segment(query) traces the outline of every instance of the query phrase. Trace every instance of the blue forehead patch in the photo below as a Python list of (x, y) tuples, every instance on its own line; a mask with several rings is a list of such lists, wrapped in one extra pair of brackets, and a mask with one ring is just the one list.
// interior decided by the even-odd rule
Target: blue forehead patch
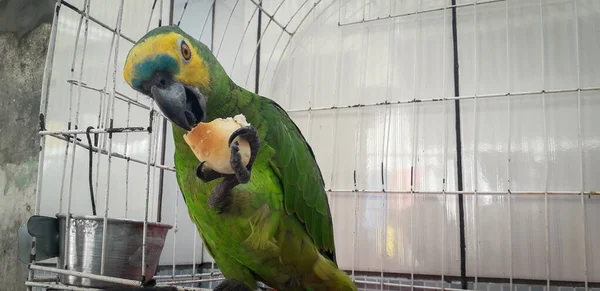
[(141, 89), (142, 82), (151, 78), (154, 72), (159, 71), (166, 71), (175, 74), (179, 74), (179, 66), (177, 62), (174, 58), (169, 55), (165, 54), (160, 54), (153, 57), (148, 58), (141, 62), (137, 64), (134, 68), (134, 72), (133, 77), (131, 81), (134, 88)]

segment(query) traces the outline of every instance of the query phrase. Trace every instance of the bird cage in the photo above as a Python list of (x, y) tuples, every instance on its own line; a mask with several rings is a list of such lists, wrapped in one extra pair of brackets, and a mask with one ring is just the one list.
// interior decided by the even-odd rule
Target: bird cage
[[(101, 282), (134, 285), (152, 277), (158, 284), (205, 290), (214, 288), (223, 278), (192, 223), (175, 178), (171, 125), (149, 98), (132, 90), (122, 77), (125, 58), (136, 41), (155, 26), (176, 25), (208, 46), (236, 84), (276, 101), (288, 112), (312, 147), (324, 178), (333, 219), (338, 266), (349, 274), (360, 290), (549, 290), (574, 291), (600, 290), (600, 229), (594, 222), (600, 221), (600, 146), (600, 130), (593, 118), (600, 105), (600, 2), (593, 0), (199, 0), (111, 1), (57, 0), (44, 73), (40, 115), (40, 152), (36, 215), (59, 218), (65, 238), (77, 237), (80, 225), (94, 224), (97, 269), (88, 272), (85, 263), (68, 265), (64, 258), (76, 255), (83, 261), (90, 247), (62, 243), (61, 258), (34, 259), (26, 286), (37, 290), (52, 289), (87, 290)], [(127, 252), (140, 267), (126, 277), (109, 276), (111, 252)], [(110, 223), (130, 225), (132, 245), (121, 248), (111, 238)]]

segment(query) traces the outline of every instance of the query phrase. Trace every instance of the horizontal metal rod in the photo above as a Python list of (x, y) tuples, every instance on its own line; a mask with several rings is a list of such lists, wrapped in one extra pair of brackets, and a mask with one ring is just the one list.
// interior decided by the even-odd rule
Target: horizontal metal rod
[[(111, 156), (122, 159), (145, 165), (149, 164), (144, 161), (125, 155), (113, 152), (111, 152)], [(150, 163), (150, 166), (170, 171), (175, 172), (175, 168), (159, 164), (154, 163)], [(95, 152), (106, 155), (108, 155), (108, 151), (99, 148), (92, 145), (92, 151)], [(64, 141), (71, 142), (70, 138), (60, 135), (48, 135), (53, 137)], [(89, 150), (89, 146), (85, 143), (77, 141), (75, 144)]]
[[(89, 16), (89, 20), (91, 20), (102, 27), (114, 33), (117, 33), (115, 29), (107, 25), (95, 18), (91, 16)], [(69, 8), (75, 12), (81, 14), (79, 15), (84, 15), (84, 12), (80, 10), (76, 7), (64, 0), (61, 0), (61, 4)], [(121, 33), (118, 34), (124, 39), (134, 44), (136, 43), (134, 40), (129, 37), (128, 37)]]
[(321, 107), (302, 109), (291, 109), (286, 111), (290, 113), (297, 112), (322, 111), (326, 110), (349, 109), (363, 107), (367, 107), (384, 106), (417, 103), (440, 102), (458, 100), (480, 99), (504, 97), (515, 96), (533, 95), (542, 94), (574, 93), (579, 92), (600, 91), (600, 87), (591, 87), (589, 88), (563, 89), (555, 90), (527, 91), (512, 93), (501, 93), (477, 95), (468, 95), (456, 97), (450, 97), (426, 99), (416, 99), (392, 102), (386, 102), (367, 104), (359, 104), (344, 106)]
[[(148, 105), (143, 104), (136, 100), (120, 92), (115, 90), (115, 98), (120, 100), (145, 109), (149, 110), (151, 109)], [(80, 82), (76, 80), (70, 79), (67, 82), (74, 85), (79, 85), (79, 83), (81, 83), (81, 87), (87, 89), (101, 93), (106, 94), (104, 95), (110, 96), (110, 92), (104, 92), (104, 90), (100, 88), (97, 88), (89, 86), (83, 82)]]
[[(430, 286), (412, 285), (408, 284), (390, 283), (384, 283), (373, 281), (354, 280), (354, 282), (358, 284), (375, 285), (382, 285), (390, 287), (406, 287), (410, 288), (412, 287), (420, 289), (433, 290), (442, 290), (442, 287)], [(456, 291), (473, 291), (471, 290), (463, 289), (449, 288), (443, 288), (443, 290)]]
[(50, 283), (38, 282), (26, 281), (24, 286), (37, 287), (53, 290), (62, 290), (83, 291), (100, 291), (103, 289), (89, 288), (72, 286), (56, 283)]
[[(439, 274), (436, 275), (428, 274), (384, 272), (383, 278), (409, 280), (414, 276), (414, 281), (427, 282), (439, 282), (443, 281), (447, 283), (455, 282), (456, 283), (463, 279), (465, 279), (470, 282), (474, 282), (476, 280), (473, 276), (462, 277), (455, 275), (446, 275), (442, 276)], [(534, 279), (512, 278), (504, 277), (500, 278), (486, 277), (477, 277), (477, 281), (488, 284), (519, 285), (527, 285), (546, 286), (548, 280), (544, 279)], [(366, 280), (368, 278), (376, 280), (374, 281), (365, 281), (368, 282), (379, 282), (375, 284), (382, 284), (380, 282), (382, 274), (380, 271), (357, 271), (356, 277)], [(551, 286), (564, 287), (583, 287), (585, 283), (584, 281), (568, 281), (550, 280)], [(600, 286), (600, 282), (589, 282), (589, 287), (594, 288)], [(350, 273), (350, 270), (344, 270), (345, 272)], [(420, 285), (412, 285), (416, 287)]]
[(582, 192), (578, 191), (547, 191), (549, 192), (541, 191), (473, 191), (421, 191), (399, 190), (369, 190), (365, 189), (361, 190), (345, 189), (327, 189), (326, 192), (335, 193), (352, 193), (356, 192), (369, 193), (379, 194), (379, 193), (402, 194), (439, 194), (456, 195), (461, 194), (472, 195), (476, 193), (478, 195), (509, 195), (507, 194), (516, 195), (546, 195), (544, 194), (553, 195), (599, 195), (600, 191), (586, 191)]
[[(88, 273), (81, 272), (70, 270), (65, 270), (53, 267), (48, 267), (34, 264), (30, 264), (29, 267), (30, 269), (35, 270), (74, 276), (107, 282), (131, 286), (140, 286), (142, 282), (133, 280), (119, 278), (115, 277), (105, 276)], [(177, 290), (186, 291), (208, 291), (209, 289), (189, 287), (184, 287), (174, 286)], [(47, 285), (60, 286), (60, 284), (52, 283), (48, 283), (26, 282), (32, 284), (42, 284)], [(81, 289), (64, 289), (67, 290), (100, 290), (102, 289), (83, 288)], [(156, 287), (165, 287), (171, 285), (156, 284)]]
[(488, 4), (492, 3), (503, 2), (507, 0), (489, 0), (491, 1), (481, 2), (468, 3), (462, 4), (450, 5), (443, 7), (434, 8), (422, 10), (418, 10), (414, 12), (405, 13), (401, 14), (390, 15), (383, 17), (379, 17), (371, 19), (363, 19), (363, 20), (344, 23), (339, 23), (338, 26), (348, 26), (363, 23), (373, 22), (377, 21), (408, 16), (420, 14), (431, 13), (431, 12), (442, 11), (446, 9), (459, 8), (469, 6)]
[(70, 270), (65, 270), (53, 267), (48, 267), (34, 264), (30, 264), (29, 268), (33, 270), (43, 271), (65, 275), (70, 275), (85, 278), (97, 280), (114, 283), (132, 286), (140, 286), (142, 282), (133, 280), (125, 279), (114, 277), (104, 276), (88, 273), (81, 272)]
[[(123, 127), (123, 128), (93, 129), (90, 130), (90, 133), (121, 133), (142, 132), (148, 132), (148, 127)], [(39, 131), (39, 135), (59, 135), (57, 134), (70, 135), (85, 134), (87, 129), (76, 129), (74, 130), (57, 130), (51, 131), (47, 130), (43, 131)]]
[(222, 273), (220, 272), (211, 272), (207, 273), (188, 274), (180, 275), (159, 275), (152, 277), (155, 279), (175, 279), (192, 278), (201, 277), (222, 275)]
[(393, 287), (412, 287), (422, 289), (435, 290), (439, 290), (458, 291), (472, 291), (458, 288), (446, 288), (431, 286), (412, 286), (409, 284), (386, 283), (385, 283), (383, 283), (384, 286)]
[(223, 277), (219, 277), (217, 278), (204, 279), (190, 280), (178, 281), (174, 281), (160, 282), (163, 284), (169, 285), (188, 284), (200, 283), (207, 282), (211, 282), (220, 281), (226, 279)]
[(58, 280), (57, 276), (53, 276), (55, 277), (47, 277), (37, 278), (33, 278), (29, 281), (34, 282), (57, 282)]
[(285, 32), (290, 36), (294, 34), (294, 33), (288, 31), (287, 29), (287, 25), (283, 25), (274, 19), (274, 16), (265, 11), (259, 3), (255, 2), (255, 0), (249, 0), (256, 6), (269, 18)]

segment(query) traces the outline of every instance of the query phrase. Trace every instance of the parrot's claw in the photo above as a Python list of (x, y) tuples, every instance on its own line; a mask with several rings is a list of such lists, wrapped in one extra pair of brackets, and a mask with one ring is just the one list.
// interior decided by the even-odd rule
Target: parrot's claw
[[(204, 161), (200, 164), (196, 170), (197, 177), (205, 182), (211, 181), (215, 179), (223, 177), (224, 179), (216, 185), (208, 199), (208, 204), (210, 208), (221, 213), (228, 207), (231, 201), (231, 190), (239, 184), (245, 184), (249, 182), (251, 174), (252, 166), (257, 155), (259, 147), (259, 140), (256, 129), (250, 125), (236, 130), (231, 135), (229, 139), (229, 144), (231, 156), (230, 159), (230, 164), (233, 170), (234, 174), (223, 174), (210, 170), (203, 170)], [(234, 139), (239, 136), (246, 140), (249, 144), (251, 152), (247, 167), (243, 166), (241, 154), (240, 153), (239, 142)]]
[(216, 291), (253, 291), (249, 287), (240, 281), (233, 279), (228, 279), (230, 278), (224, 280), (212, 290)]
[(215, 171), (209, 169), (204, 171), (204, 167), (205, 161), (203, 161), (197, 166), (196, 171), (196, 176), (201, 180), (206, 183), (214, 180), (220, 178), (224, 177), (224, 175)]
[[(251, 126), (247, 126), (238, 129), (232, 133), (229, 139), (229, 144), (231, 152), (231, 158), (230, 160), (231, 166), (234, 171), (235, 175), (239, 182), (245, 184), (250, 180), (250, 175), (253, 164), (257, 155), (260, 143), (257, 132), (255, 128)], [(239, 136), (244, 139), (249, 143), (250, 149), (250, 156), (247, 167), (242, 167), (242, 161), (241, 156), (239, 152), (239, 142), (234, 140)]]
[[(250, 170), (246, 167), (242, 167), (242, 161), (241, 156), (239, 152), (239, 143), (235, 140), (230, 146), (231, 154), (230, 163), (233, 170), (238, 181), (243, 184), (247, 183), (250, 179)], [(247, 165), (250, 166), (250, 163)]]

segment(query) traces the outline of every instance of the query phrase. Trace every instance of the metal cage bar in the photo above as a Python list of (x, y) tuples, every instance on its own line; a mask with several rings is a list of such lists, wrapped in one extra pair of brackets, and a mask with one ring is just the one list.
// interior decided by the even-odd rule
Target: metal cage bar
[[(582, 241), (583, 253), (584, 275), (583, 273), (584, 287), (584, 291), (588, 291), (589, 287), (588, 280), (589, 280), (588, 267), (587, 242), (587, 230), (586, 223), (587, 225), (586, 213), (587, 209), (584, 198), (585, 188), (584, 168), (583, 149), (584, 148), (581, 120), (581, 91), (577, 91), (577, 130), (579, 162), (580, 166), (579, 168), (580, 180), (580, 187), (581, 191), (580, 195), (581, 211), (581, 222), (583, 237)], [(578, 5), (577, 0), (573, 0), (575, 24), (575, 35), (576, 75), (577, 87), (580, 87), (580, 58), (579, 43), (580, 39), (579, 34), (579, 28)]]

